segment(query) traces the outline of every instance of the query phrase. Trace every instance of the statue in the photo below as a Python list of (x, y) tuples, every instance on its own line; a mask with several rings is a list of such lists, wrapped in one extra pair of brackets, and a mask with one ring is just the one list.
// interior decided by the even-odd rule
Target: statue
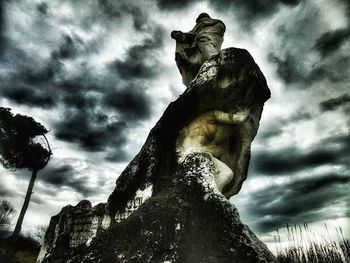
[[(194, 119), (180, 131), (177, 141), (177, 151), (179, 155), (179, 161), (182, 162), (189, 154), (198, 153), (208, 153), (215, 165), (217, 172), (215, 176), (215, 181), (219, 191), (225, 194), (225, 186), (229, 184), (234, 178), (234, 172), (239, 153), (240, 137), (237, 131), (239, 126), (248, 116), (249, 110), (246, 109), (242, 111), (233, 113), (221, 111), (213, 111), (202, 114)], [(201, 13), (196, 20), (196, 25), (190, 32), (186, 33), (179, 31), (173, 31), (170, 36), (176, 40), (176, 47), (175, 58), (177, 66), (182, 76), (183, 82), (186, 86), (193, 80), (202, 64), (220, 52), (221, 47), (225, 30), (225, 26), (223, 22), (217, 19), (213, 19), (206, 13)]]
[(221, 20), (213, 19), (206, 13), (201, 13), (196, 20), (196, 24), (194, 28), (186, 34), (180, 31), (174, 31), (171, 33), (171, 37), (176, 40), (176, 47), (175, 58), (177, 66), (182, 76), (183, 84), (188, 87), (189, 82), (194, 79), (199, 70), (200, 66), (209, 59), (220, 52), (221, 47), (225, 30), (225, 25)]
[(230, 203), (229, 198), (238, 193), (247, 176), (251, 144), (258, 130), (260, 118), (265, 102), (270, 98), (270, 92), (263, 74), (247, 50), (235, 48), (220, 49), (226, 25), (204, 13), (199, 15), (196, 26), (188, 33), (174, 31), (171, 36), (176, 39), (176, 62), (187, 89), (174, 101), (170, 103), (159, 120), (151, 130), (143, 147), (116, 180), (116, 185), (107, 202), (94, 207), (88, 202), (84, 201), (75, 206), (67, 206), (57, 215), (52, 217), (37, 262), (64, 262), (81, 263), (104, 262), (228, 262), (276, 262), (275, 258), (265, 245), (241, 222), (236, 208)]
[(225, 195), (225, 186), (230, 184), (230, 183), (234, 178), (234, 171), (237, 163), (241, 148), (241, 136), (239, 133), (240, 126), (249, 114), (249, 110), (246, 109), (235, 113), (229, 113), (217, 110), (204, 113), (198, 116), (180, 131), (177, 141), (177, 149), (179, 156), (179, 161), (182, 162), (188, 155), (196, 153), (208, 153), (210, 156), (216, 168), (215, 180), (218, 190)]

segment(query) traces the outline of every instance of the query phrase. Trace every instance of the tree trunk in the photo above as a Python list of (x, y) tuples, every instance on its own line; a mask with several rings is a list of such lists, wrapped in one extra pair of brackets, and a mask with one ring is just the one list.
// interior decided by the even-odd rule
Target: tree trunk
[(21, 229), (24, 217), (26, 212), (29, 205), (30, 200), (35, 181), (37, 174), (38, 170), (32, 170), (32, 175), (29, 184), (26, 194), (24, 202), (20, 213), (17, 222), (11, 239), (12, 243), (9, 250), (8, 251), (8, 255), (14, 255), (16, 251), (16, 245)]

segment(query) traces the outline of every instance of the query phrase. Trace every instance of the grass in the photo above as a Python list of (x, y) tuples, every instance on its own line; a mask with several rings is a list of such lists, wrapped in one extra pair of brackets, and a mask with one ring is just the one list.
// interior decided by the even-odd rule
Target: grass
[(338, 239), (337, 241), (332, 240), (329, 234), (328, 227), (325, 223), (325, 232), (328, 236), (320, 235), (316, 235), (309, 227), (307, 223), (302, 225), (286, 226), (288, 243), (292, 245), (285, 248), (280, 248), (281, 241), (281, 237), (279, 229), (277, 229), (277, 235), (274, 237), (276, 246), (278, 262), (283, 263), (350, 263), (350, 241), (344, 238), (342, 227), (336, 228)]

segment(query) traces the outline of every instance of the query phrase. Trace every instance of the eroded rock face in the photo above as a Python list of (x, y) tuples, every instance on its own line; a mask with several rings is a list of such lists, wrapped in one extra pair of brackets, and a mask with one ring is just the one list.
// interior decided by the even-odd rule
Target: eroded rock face
[[(202, 116), (216, 111), (218, 118), (225, 119), (224, 113), (233, 118), (221, 147), (216, 148), (225, 154), (217, 154), (214, 149), (211, 154), (231, 170), (233, 175), (231, 179), (224, 183), (223, 191), (228, 198), (239, 191), (243, 182), (246, 178), (250, 155), (250, 145), (257, 132), (264, 103), (270, 96), (270, 92), (263, 75), (251, 56), (246, 50), (233, 48), (223, 50), (216, 56), (204, 63), (196, 77), (190, 84), (188, 89), (174, 102), (170, 104), (159, 121), (151, 131), (142, 149), (117, 180), (115, 189), (108, 199), (108, 208), (112, 217), (119, 211), (123, 211), (127, 202), (132, 199), (136, 191), (143, 188), (147, 185), (153, 185), (153, 196), (167, 184), (168, 177), (175, 172), (180, 159), (186, 155), (181, 153), (187, 150), (181, 143), (186, 137), (185, 131), (195, 121)], [(213, 142), (209, 142), (207, 146), (213, 146)], [(195, 152), (201, 152), (197, 148)], [(229, 142), (229, 146), (224, 142)]]
[(193, 120), (180, 131), (177, 141), (177, 150), (179, 154), (179, 163), (189, 154), (196, 153), (209, 153), (215, 165), (216, 170), (215, 177), (216, 185), (220, 192), (225, 193), (239, 178), (235, 177), (235, 172), (237, 169), (238, 161), (242, 153), (242, 149), (250, 146), (251, 141), (247, 141), (248, 145), (243, 145), (244, 138), (243, 138), (246, 133), (242, 132), (244, 123), (249, 115), (249, 108), (241, 111), (235, 112), (212, 111), (201, 114)]
[[(246, 50), (231, 48), (222, 51), (203, 65), (195, 79), (189, 84), (189, 88), (175, 101), (171, 103), (150, 133), (140, 152), (130, 163), (117, 180), (115, 189), (109, 198), (104, 212), (95, 217), (94, 207), (86, 210), (71, 207), (52, 218), (41, 255), (44, 262), (240, 262), (274, 262), (274, 257), (247, 227), (241, 223), (236, 209), (226, 198), (238, 192), (247, 175), (251, 142), (256, 134), (264, 102), (271, 96), (265, 80), (257, 65)], [(209, 138), (201, 131), (195, 131), (196, 122), (209, 126)], [(88, 223), (79, 223), (82, 228), (74, 228), (76, 220), (72, 214), (79, 220), (88, 214)], [(67, 224), (72, 233), (62, 239), (58, 234)], [(104, 222), (102, 218), (110, 218), (110, 224), (106, 225), (92, 222)], [(80, 236), (72, 242), (72, 236)], [(80, 234), (79, 229), (84, 229), (84, 234)]]
[(94, 207), (93, 208), (90, 202), (91, 201), (83, 200), (73, 207), (69, 205), (63, 208), (59, 214), (51, 218), (49, 226), (46, 232), (45, 238), (38, 257), (37, 262), (67, 262), (62, 260), (62, 258), (68, 258), (70, 253), (79, 246), (89, 246), (92, 239), (101, 231), (110, 227), (110, 218), (105, 208), (105, 204), (101, 203)]
[(247, 226), (241, 223), (237, 210), (216, 188), (214, 175), (216, 168), (209, 154), (198, 153), (188, 155), (178, 168), (177, 172), (170, 178), (168, 186), (156, 195), (151, 197), (126, 219), (114, 224), (108, 229), (100, 230), (88, 245), (83, 244), (73, 249), (64, 249), (69, 253), (61, 254), (61, 258), (56, 257), (54, 261), (48, 260), (48, 262), (177, 262), (185, 263), (200, 262), (213, 262), (217, 263), (226, 262), (275, 262), (275, 258), (261, 241), (251, 232)]

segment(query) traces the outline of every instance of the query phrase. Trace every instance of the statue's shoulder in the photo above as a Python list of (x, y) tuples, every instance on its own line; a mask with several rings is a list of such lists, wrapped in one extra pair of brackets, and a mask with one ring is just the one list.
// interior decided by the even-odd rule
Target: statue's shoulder
[(267, 84), (266, 79), (259, 67), (250, 53), (245, 49), (230, 47), (231, 48), (222, 49), (220, 52), (218, 57), (220, 62), (220, 66), (231, 68), (237, 68), (242, 70), (247, 68), (251, 75), (249, 76), (251, 82), (252, 77), (257, 79), (259, 84), (257, 85), (262, 88), (263, 92), (260, 96), (267, 100), (270, 96), (270, 91)]
[(223, 49), (219, 52), (225, 57), (235, 57), (236, 59), (243, 60), (253, 60), (253, 58), (249, 52), (248, 50), (239, 48), (231, 47)]
[(250, 55), (249, 51), (245, 49), (233, 47), (229, 47), (221, 50), (223, 52), (235, 54), (243, 54)]

